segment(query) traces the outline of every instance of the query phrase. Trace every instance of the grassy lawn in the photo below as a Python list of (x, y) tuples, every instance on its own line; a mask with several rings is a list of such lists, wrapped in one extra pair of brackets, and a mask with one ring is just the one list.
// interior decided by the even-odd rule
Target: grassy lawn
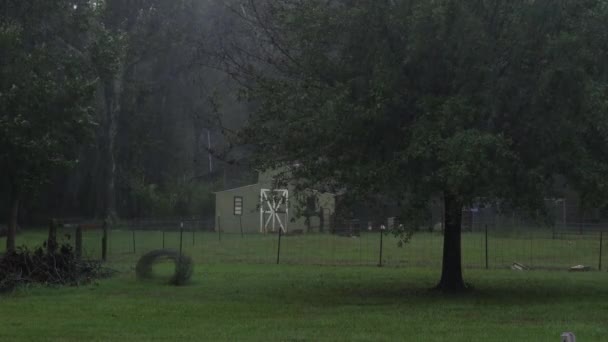
[(477, 288), (473, 293), (457, 297), (444, 296), (428, 291), (438, 277), (437, 270), (417, 268), (336, 267), (329, 266), (204, 264), (198, 263), (192, 285), (178, 288), (156, 283), (139, 283), (128, 270), (113, 278), (94, 285), (77, 288), (31, 288), (0, 298), (0, 341), (33, 340), (114, 340), (146, 341), (153, 340), (179, 340), (340, 341), (512, 341), (558, 341), (561, 331), (574, 331), (580, 341), (606, 341), (608, 337), (608, 273), (577, 273), (540, 271), (516, 272), (505, 270), (467, 270), (465, 276)]
[[(538, 263), (562, 268), (577, 263), (592, 264), (598, 258), (597, 241), (589, 238), (551, 239), (546, 237), (530, 240), (519, 237), (494, 237), (490, 256), (491, 270), (483, 270), (484, 243), (483, 234), (465, 234), (463, 241), (466, 280), (474, 285), (476, 291), (462, 296), (443, 296), (428, 290), (439, 278), (441, 236), (437, 234), (418, 234), (405, 249), (396, 248), (393, 238), (385, 236), (383, 257), (385, 265), (398, 267), (373, 267), (378, 261), (378, 234), (364, 234), (359, 239), (317, 234), (282, 238), (281, 265), (276, 265), (277, 236), (225, 234), (221, 238), (213, 233), (184, 234), (183, 248), (196, 261), (195, 274), (192, 285), (177, 288), (157, 283), (141, 283), (135, 280), (133, 269), (139, 255), (148, 250), (162, 247), (162, 233), (137, 231), (135, 237), (136, 249), (133, 253), (133, 234), (127, 231), (113, 231), (110, 240), (110, 259), (107, 265), (121, 272), (113, 278), (78, 288), (28, 288), (0, 297), (0, 341), (33, 340), (126, 340), (137, 341), (164, 340), (357, 341), (403, 340), (408, 341), (558, 341), (562, 331), (574, 331), (580, 341), (608, 341), (608, 272), (575, 273), (539, 270), (520, 272), (505, 269), (513, 261)], [(84, 233), (86, 251), (92, 256), (98, 256), (100, 232)], [(30, 231), (19, 236), (18, 243), (32, 246), (45, 239), (45, 231)], [(165, 233), (165, 247), (178, 247), (178, 233)], [(167, 274), (171, 272), (171, 265), (158, 265), (157, 272)]]

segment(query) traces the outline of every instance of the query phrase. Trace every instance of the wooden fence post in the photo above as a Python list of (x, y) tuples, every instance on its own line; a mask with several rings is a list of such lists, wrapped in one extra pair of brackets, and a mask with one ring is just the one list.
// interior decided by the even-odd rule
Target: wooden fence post
[(82, 227), (79, 225), (77, 225), (75, 233), (75, 255), (77, 259), (77, 260), (81, 260), (82, 256)]
[(58, 223), (56, 219), (52, 219), (50, 222), (49, 227), (47, 242), (47, 253), (49, 254), (53, 254), (56, 252), (57, 246), (57, 227)]
[(102, 260), (105, 261), (107, 260), (107, 250), (108, 228), (108, 224), (107, 220), (105, 220), (103, 221), (102, 232)]

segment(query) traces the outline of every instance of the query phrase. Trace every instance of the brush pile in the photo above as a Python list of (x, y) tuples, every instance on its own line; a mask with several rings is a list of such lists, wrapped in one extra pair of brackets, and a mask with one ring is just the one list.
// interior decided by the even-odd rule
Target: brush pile
[(52, 249), (41, 247), (30, 250), (25, 247), (21, 247), (0, 257), (0, 292), (9, 291), (19, 286), (34, 284), (40, 284), (50, 286), (76, 286), (89, 283), (97, 279), (108, 277), (113, 273), (108, 269), (104, 268), (98, 261), (81, 260), (77, 258), (71, 245), (64, 244)]

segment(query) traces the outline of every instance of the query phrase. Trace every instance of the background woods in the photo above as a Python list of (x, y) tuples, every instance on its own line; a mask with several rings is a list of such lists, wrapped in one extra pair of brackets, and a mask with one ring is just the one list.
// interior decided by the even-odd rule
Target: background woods
[(208, 147), (220, 150), (225, 143), (218, 120), (229, 126), (237, 125), (243, 119), (243, 111), (233, 95), (235, 87), (226, 75), (214, 69), (210, 52), (218, 48), (220, 31), (229, 30), (230, 21), (222, 19), (227, 6), (219, 2), (187, 0), (97, 1), (4, 1), (0, 9), (1, 79), (0, 124), (2, 144), (0, 158), (2, 173), (0, 200), (2, 221), (6, 222), (9, 215), (18, 216), (21, 223), (37, 224), (45, 222), (49, 216), (94, 218), (191, 216), (212, 215), (212, 190), (232, 182), (240, 183), (241, 167), (227, 169), (227, 164), (208, 156)]

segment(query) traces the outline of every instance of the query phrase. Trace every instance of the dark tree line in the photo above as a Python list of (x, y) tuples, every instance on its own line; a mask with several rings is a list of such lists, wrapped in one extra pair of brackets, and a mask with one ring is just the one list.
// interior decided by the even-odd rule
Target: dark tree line
[(219, 124), (231, 126), (239, 125), (244, 111), (232, 94), (234, 83), (225, 74), (213, 68), (209, 52), (218, 49), (220, 31), (229, 29), (230, 21), (224, 20), (226, 8), (221, 2), (190, 0), (93, 1), (83, 0), (6, 0), (0, 6), (0, 176), (0, 218), (14, 230), (18, 223), (40, 224), (52, 217), (111, 218), (185, 216), (211, 215), (213, 209), (211, 191), (249, 174), (218, 159), (209, 159), (208, 146), (220, 150), (226, 141)]

